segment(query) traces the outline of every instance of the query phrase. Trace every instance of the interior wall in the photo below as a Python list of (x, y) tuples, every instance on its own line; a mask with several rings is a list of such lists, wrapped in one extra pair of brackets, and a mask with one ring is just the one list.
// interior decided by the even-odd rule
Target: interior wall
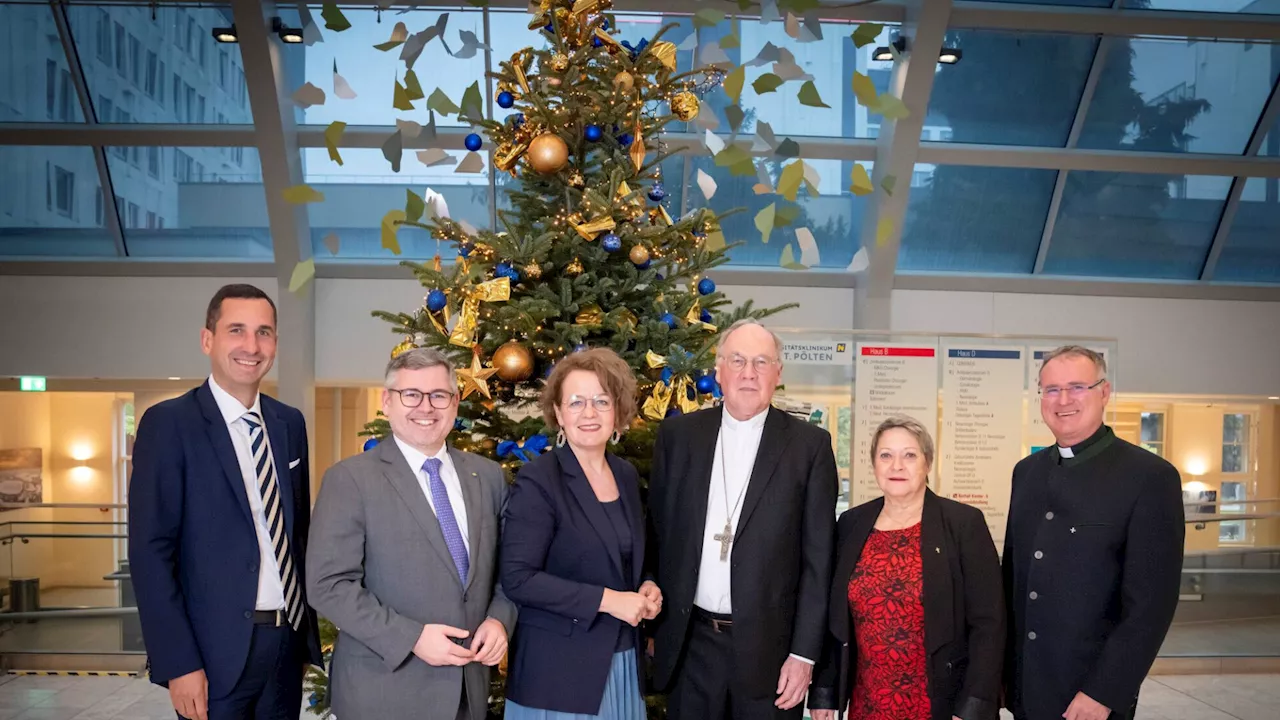
[[(46, 504), (54, 501), (56, 491), (51, 480), (52, 456), (50, 395), (45, 393), (0, 392), (0, 450), (41, 448), (43, 500)], [(0, 568), (5, 578), (20, 577), (39, 577), (42, 569), (53, 565), (53, 547), (50, 541), (33, 540), (28, 543), (15, 542), (0, 548)], [(0, 510), (0, 524), (24, 521), (46, 522), (53, 519), (53, 511), (45, 508)], [(0, 536), (23, 531), (36, 532), (43, 526), (0, 525)]]
[[(893, 331), (1097, 337), (1119, 340), (1117, 391), (1135, 393), (1280, 396), (1280, 303), (916, 290), (895, 290), (891, 301)], [(198, 348), (197, 336), (207, 300), (220, 285), (238, 278), (155, 278), (6, 276), (0, 284), (0, 306), (23, 309), (0, 316), (0, 337), (23, 339), (0, 349), (0, 377), (35, 374), (56, 378), (204, 378), (209, 364)], [(314, 286), (317, 305), (316, 376), (317, 385), (375, 384), (396, 339), (387, 324), (370, 316), (373, 309), (408, 310), (423, 302), (423, 289), (413, 280), (317, 279)], [(854, 294), (850, 288), (723, 286), (731, 300), (753, 299), (763, 306), (798, 300), (802, 307), (777, 315), (770, 323), (780, 327), (849, 329), (853, 319)], [(251, 280), (278, 297), (274, 281)], [(67, 338), (74, 338), (77, 352), (67, 352)]]
[[(114, 502), (113, 416), (116, 398), (114, 393), (60, 393), (49, 393), (51, 437), (51, 482), (57, 502), (100, 505), (102, 509), (59, 508), (54, 510), (54, 519), (61, 521), (111, 521), (114, 515), (106, 508)], [(102, 577), (116, 570), (115, 540), (101, 538), (51, 539), (53, 564), (40, 572), (43, 587), (114, 587), (115, 583)], [(75, 527), (62, 526), (57, 529), (61, 533), (112, 534), (117, 530), (104, 524)]]

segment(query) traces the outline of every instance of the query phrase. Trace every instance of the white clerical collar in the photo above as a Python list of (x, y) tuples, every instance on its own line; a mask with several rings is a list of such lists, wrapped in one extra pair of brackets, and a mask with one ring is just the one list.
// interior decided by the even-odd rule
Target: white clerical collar
[(1061, 457), (1066, 458), (1074, 458), (1074, 451), (1069, 447), (1058, 446), (1058, 450)]
[(722, 414), (722, 420), (723, 424), (730, 432), (743, 431), (752, 431), (761, 429), (768, 415), (769, 406), (757, 414), (745, 420), (739, 420), (733, 417), (726, 407)]

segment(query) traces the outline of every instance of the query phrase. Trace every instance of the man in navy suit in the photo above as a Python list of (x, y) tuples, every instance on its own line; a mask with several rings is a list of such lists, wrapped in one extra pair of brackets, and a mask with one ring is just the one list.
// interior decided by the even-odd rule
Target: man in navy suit
[(316, 619), (306, 601), (304, 564), (309, 526), (308, 442), (302, 413), (258, 392), (274, 361), (277, 343), (275, 305), (263, 291), (250, 285), (227, 285), (218, 291), (209, 304), (200, 344), (211, 362), (211, 377), (200, 387), (150, 408), (139, 422), (129, 493), (129, 559), (152, 681), (167, 687), (178, 716), (195, 720), (299, 718), (304, 666), (322, 663)]

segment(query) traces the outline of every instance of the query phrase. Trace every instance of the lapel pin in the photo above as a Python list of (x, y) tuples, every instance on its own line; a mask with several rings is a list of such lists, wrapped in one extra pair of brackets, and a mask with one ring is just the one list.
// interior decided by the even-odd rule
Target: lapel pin
[(1070, 531), (1072, 534), (1076, 533), (1076, 528), (1071, 526)]
[(940, 547), (935, 547), (935, 552), (938, 554), (940, 554)]

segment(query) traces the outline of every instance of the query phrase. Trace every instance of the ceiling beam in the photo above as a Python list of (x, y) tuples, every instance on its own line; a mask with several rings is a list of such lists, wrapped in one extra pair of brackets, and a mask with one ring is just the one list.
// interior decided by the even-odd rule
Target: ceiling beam
[(921, 136), (952, 7), (951, 0), (919, 0), (909, 6), (901, 37), (906, 39), (906, 50), (895, 63), (890, 77), (888, 92), (899, 97), (910, 111), (909, 117), (893, 120), (886, 118), (881, 122), (871, 180), (873, 188), (883, 188), (885, 179), (891, 177), (899, 179), (892, 194), (881, 189), (868, 198), (860, 235), (868, 260), (867, 268), (859, 272), (854, 310), (855, 327), (887, 330), (891, 325), (891, 297), (913, 174), (921, 147)]
[(1032, 5), (1009, 3), (956, 1), (952, 14), (952, 27), (959, 28), (1036, 32), (1051, 32), (1101, 35), (1186, 37), (1204, 39), (1275, 41), (1280, 23), (1280, 16), (1253, 14), (1122, 9)]
[(1280, 285), (1221, 284), (1187, 281), (1120, 279), (1042, 275), (1018, 275), (910, 272), (898, 274), (895, 279), (895, 289), (1019, 294), (1044, 294), (1119, 297), (1178, 298), (1185, 299), (1280, 302)]
[[(1082, 94), (1071, 126), (1065, 148), (1071, 149), (1076, 147), (1094, 97), (1102, 71), (1106, 64), (1109, 52), (1114, 42), (1113, 38), (1104, 36), (1099, 39)], [(1042, 274), (1059, 212), (1069, 170), (1061, 170), (1057, 174), (1051, 200), (1033, 268), (1033, 274)]]
[[(97, 123), (96, 113), (67, 15), (65, 5), (52, 5), (50, 9), (65, 53), (71, 79), (86, 123)], [(119, 215), (120, 209), (117, 205), (105, 149), (102, 145), (93, 145), (91, 149), (99, 177), (105, 229), (112, 238), (118, 257), (128, 256), (127, 246), (123, 231), (123, 225)]]
[(299, 263), (312, 258), (311, 231), (306, 206), (285, 202), (284, 190), (303, 182), (294, 106), (282, 98), (287, 62), (279, 41), (270, 29), (270, 20), (276, 13), (276, 3), (269, 0), (232, 0), (231, 4), (239, 37), (244, 66), (255, 70), (245, 76), (253, 119), (275, 261), (276, 287), (275, 298), (278, 309), (280, 399), (301, 410), (313, 434), (316, 327), (316, 307), (313, 280), (295, 292), (289, 291), (293, 270)]
[(932, 164), (1089, 171), (1161, 174), (1176, 175), (1181, 174), (1280, 178), (1280, 163), (1273, 158), (1248, 157), (1191, 153), (1157, 153), (1137, 151), (1020, 147), (932, 142), (923, 142), (919, 154), (919, 162)]

